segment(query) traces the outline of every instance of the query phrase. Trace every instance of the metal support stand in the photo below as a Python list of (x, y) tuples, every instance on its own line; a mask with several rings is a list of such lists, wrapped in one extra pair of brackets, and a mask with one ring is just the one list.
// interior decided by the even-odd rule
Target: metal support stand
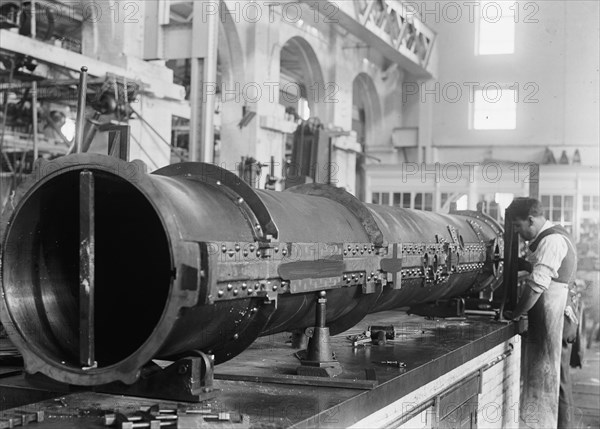
[(113, 393), (132, 396), (148, 397), (152, 398), (186, 402), (200, 402), (214, 398), (219, 395), (219, 390), (213, 388), (214, 361), (212, 357), (196, 350), (197, 356), (185, 357), (164, 368), (152, 363), (142, 370), (142, 374), (136, 383), (128, 385), (118, 382), (99, 387), (97, 391), (108, 393)]
[(297, 375), (324, 377), (334, 377), (342, 373), (343, 369), (331, 350), (330, 341), (329, 328), (325, 326), (326, 316), (326, 291), (320, 291), (317, 300), (316, 323), (316, 327), (306, 329), (306, 335), (310, 338), (307, 349), (296, 353), (296, 356), (300, 358), (301, 362), (301, 366), (297, 368)]

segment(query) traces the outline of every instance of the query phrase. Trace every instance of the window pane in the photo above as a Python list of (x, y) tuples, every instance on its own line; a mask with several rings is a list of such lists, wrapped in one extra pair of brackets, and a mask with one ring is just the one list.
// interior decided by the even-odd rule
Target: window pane
[(414, 208), (417, 209), (422, 209), (423, 201), (422, 203), (423, 197), (422, 199), (423, 195), (422, 193), (416, 193), (415, 195), (415, 199)]
[(381, 204), (384, 205), (389, 205), (389, 193), (385, 192), (386, 193), (382, 193), (382, 200)]
[(553, 208), (552, 213), (551, 221), (556, 222), (562, 222), (561, 215), (561, 210), (559, 209), (554, 209)]
[(542, 204), (547, 211), (551, 208), (550, 205), (550, 197), (547, 195), (542, 195), (541, 200)]
[(432, 211), (433, 209), (433, 197), (432, 193), (426, 193), (425, 196), (425, 207), (424, 209), (428, 211)]
[(403, 193), (403, 202), (402, 206), (405, 208), (411, 208), (411, 193)]
[(400, 207), (401, 205), (401, 198), (402, 194), (400, 193), (393, 193), (393, 205), (396, 206)]
[(565, 196), (564, 199), (564, 207), (567, 208), (573, 208), (573, 202), (574, 200), (573, 196)]
[(565, 209), (564, 212), (564, 222), (572, 222), (573, 220), (573, 213), (571, 209)]
[(515, 95), (513, 90), (496, 86), (489, 86), (488, 88), (475, 90), (473, 109), (473, 128), (481, 130), (502, 129), (516, 129), (516, 104), (514, 100)]
[(481, 1), (480, 6), (479, 15), (478, 54), (482, 55), (497, 54), (512, 54), (515, 50), (515, 4), (509, 2)]
[(552, 199), (552, 208), (554, 209), (561, 208), (562, 206), (562, 200), (561, 196), (553, 196)]
[(589, 211), (591, 206), (590, 203), (590, 196), (583, 196), (582, 205), (583, 210), (585, 211)]
[(372, 204), (379, 204), (380, 202), (380, 193), (374, 193), (376, 192), (372, 193)]
[(448, 193), (441, 193), (441, 202), (440, 206), (444, 206), (444, 205), (448, 199), (449, 195)]

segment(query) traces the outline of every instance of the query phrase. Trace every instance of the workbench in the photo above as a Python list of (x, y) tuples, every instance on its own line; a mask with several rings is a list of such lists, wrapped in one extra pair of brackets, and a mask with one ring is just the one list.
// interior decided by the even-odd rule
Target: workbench
[[(162, 408), (209, 410), (213, 412), (236, 412), (245, 417), (242, 422), (207, 422), (199, 415), (190, 427), (301, 427), (400, 426), (419, 418), (426, 427), (428, 420), (469, 419), (476, 424), (486, 406), (489, 419), (491, 411), (485, 397), (498, 398), (501, 416), (499, 427), (507, 425), (511, 404), (518, 400), (521, 325), (494, 321), (490, 316), (469, 316), (465, 319), (428, 319), (396, 310), (369, 315), (353, 329), (331, 338), (332, 348), (343, 368), (343, 374), (334, 378), (303, 378), (295, 375), (299, 363), (290, 344), (289, 334), (284, 333), (261, 338), (239, 356), (215, 368), (214, 388), (221, 390), (216, 398), (200, 404), (180, 403), (87, 391), (78, 391), (60, 384), (35, 385), (21, 374), (0, 375), (0, 409), (6, 410), (0, 417), (16, 410), (44, 411), (44, 422), (30, 424), (32, 428), (102, 428), (105, 413), (118, 411), (126, 414), (157, 404)], [(370, 325), (394, 325), (397, 337), (381, 345), (364, 344), (354, 347), (348, 336), (360, 334)], [(501, 390), (491, 380), (500, 380)]]

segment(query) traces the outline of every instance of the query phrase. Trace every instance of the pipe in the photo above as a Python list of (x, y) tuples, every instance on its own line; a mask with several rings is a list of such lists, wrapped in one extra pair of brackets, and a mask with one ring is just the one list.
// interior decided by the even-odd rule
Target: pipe
[[(351, 328), (369, 313), (497, 287), (501, 279), (502, 229), (490, 218), (476, 212), (448, 215), (364, 204), (345, 191), (325, 185), (304, 185), (282, 192), (255, 190), (232, 173), (209, 164), (178, 163), (147, 174), (145, 164), (86, 152), (37, 163), (34, 175), (16, 191), (15, 201), (2, 216), (2, 293), (0, 318), (23, 357), (27, 373), (40, 372), (56, 380), (75, 385), (98, 385), (118, 380), (133, 384), (145, 364), (154, 358), (177, 358), (197, 349), (214, 355), (217, 363), (228, 360), (248, 347), (260, 335), (313, 327), (317, 316), (313, 299), (316, 292), (327, 291), (326, 324), (333, 335)], [(93, 260), (79, 260), (82, 204), (94, 211), (85, 218), (85, 233), (95, 236)], [(88, 273), (91, 266), (94, 273), (93, 314), (80, 316), (80, 303), (91, 303), (92, 297), (80, 296), (80, 273)], [(93, 198), (86, 194), (81, 182), (90, 183), (93, 178)], [(83, 365), (95, 361), (98, 366)]]

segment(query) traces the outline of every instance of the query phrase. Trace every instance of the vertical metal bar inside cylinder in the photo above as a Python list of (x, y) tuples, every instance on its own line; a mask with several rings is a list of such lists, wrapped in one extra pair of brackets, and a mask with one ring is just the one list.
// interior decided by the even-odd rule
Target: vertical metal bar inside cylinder
[(85, 122), (86, 95), (87, 91), (87, 67), (83, 66), (81, 69), (79, 84), (79, 88), (77, 110), (76, 124), (75, 145), (75, 152), (80, 154), (83, 150), (83, 141)]
[(94, 216), (94, 177), (91, 171), (85, 170), (79, 174), (79, 259), (79, 326), (80, 348), (80, 363), (85, 367), (95, 367), (94, 324), (94, 277), (95, 259), (94, 250), (95, 245)]

